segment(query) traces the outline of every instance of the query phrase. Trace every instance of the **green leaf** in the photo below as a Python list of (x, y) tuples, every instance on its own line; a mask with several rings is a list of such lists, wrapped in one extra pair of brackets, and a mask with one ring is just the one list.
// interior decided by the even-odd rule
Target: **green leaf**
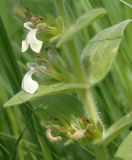
[(132, 132), (129, 133), (129, 134), (122, 143), (119, 147), (114, 157), (114, 160), (132, 160)]
[(92, 23), (97, 19), (106, 14), (106, 10), (102, 8), (98, 8), (100, 9), (94, 9), (90, 11), (89, 11), (77, 19), (77, 21), (67, 30), (62, 33), (62, 35), (60, 35), (60, 38), (57, 44), (57, 48), (58, 47), (63, 43), (69, 40), (80, 31), (91, 24)]
[(128, 114), (127, 115), (120, 119), (116, 122), (109, 128), (101, 139), (98, 139), (94, 141), (95, 144), (104, 145), (110, 143), (117, 135), (121, 133), (121, 131), (125, 130), (124, 129), (129, 127), (132, 126), (132, 112)]
[(126, 20), (118, 24), (108, 28), (102, 31), (95, 36), (90, 40), (88, 44), (84, 49), (81, 57), (84, 65), (87, 76), (87, 80), (90, 85), (94, 84), (103, 79), (110, 69), (118, 51), (121, 41), (123, 36), (124, 30), (128, 24), (128, 23), (132, 22), (132, 20)]
[(21, 80), (21, 76), (18, 64), (17, 63), (14, 52), (13, 51), (13, 50), (10, 39), (9, 38), (7, 31), (4, 25), (3, 21), (0, 16), (0, 52), (4, 54), (0, 54), (0, 58), (1, 62), (0, 62), (2, 65), (4, 69), (4, 72), (7, 74), (7, 78), (10, 79), (10, 83), (12, 87), (12, 88), (15, 92), (18, 91), (18, 87), (20, 84)]
[(21, 104), (26, 102), (29, 101), (33, 100), (45, 95), (57, 94), (57, 93), (70, 90), (82, 89), (83, 88), (88, 88), (88, 85), (80, 84), (73, 83), (73, 84), (58, 83), (58, 84), (48, 86), (44, 85), (39, 87), (38, 91), (34, 94), (29, 94), (23, 91), (21, 91), (18, 93), (7, 102), (4, 105), (5, 107)]
[(33, 117), (33, 122), (35, 129), (38, 139), (38, 140), (40, 144), (43, 155), (45, 159), (46, 160), (53, 160), (51, 154), (50, 148), (48, 146), (46, 141), (46, 137), (44, 135), (43, 129), (41, 127), (36, 117), (34, 115)]
[(63, 120), (68, 118), (68, 120), (73, 117), (73, 115), (77, 117), (80, 117), (84, 115), (84, 112), (82, 108), (82, 104), (75, 96), (71, 95), (63, 94), (59, 94), (61, 95), (55, 95), (42, 97), (37, 100), (38, 101), (33, 101), (33, 105), (34, 105), (36, 109), (35, 112), (40, 118), (41, 116), (41, 120), (46, 120), (51, 117), (55, 117), (59, 119), (63, 119)]

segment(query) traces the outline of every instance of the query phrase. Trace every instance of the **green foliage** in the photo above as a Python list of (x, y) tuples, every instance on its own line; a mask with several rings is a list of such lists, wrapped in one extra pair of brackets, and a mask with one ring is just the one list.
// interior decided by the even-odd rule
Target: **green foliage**
[(33, 116), (33, 121), (37, 135), (41, 148), (43, 154), (43, 158), (46, 160), (54, 160), (52, 158), (51, 151), (50, 151), (48, 146), (47, 146), (45, 138), (43, 134), (43, 131), (40, 125), (35, 116)]
[(126, 20), (116, 25), (106, 29), (97, 34), (94, 38), (92, 38), (84, 49), (82, 55), (82, 60), (84, 64), (87, 76), (87, 83), (91, 85), (92, 85), (98, 82), (103, 79), (110, 69), (118, 51), (123, 35), (125, 29), (128, 23), (132, 22), (132, 20)]
[(29, 94), (23, 91), (21, 91), (18, 93), (13, 97), (6, 103), (5, 104), (4, 106), (7, 107), (9, 106), (21, 104), (31, 100), (36, 99), (40, 97), (45, 95), (56, 94), (60, 92), (63, 93), (61, 92), (72, 90), (72, 91), (78, 89), (86, 88), (88, 87), (87, 85), (79, 84), (73, 84), (75, 83), (71, 84), (73, 83), (69, 84), (59, 83), (57, 84), (56, 84), (48, 86), (44, 85), (45, 86), (40, 86), (38, 91), (34, 94)]
[(118, 135), (125, 129), (131, 126), (132, 124), (132, 113), (130, 113), (128, 114), (113, 124), (107, 131), (102, 139), (96, 140), (95, 139), (95, 143), (100, 144), (98, 145), (103, 144), (108, 144), (110, 142)]
[(98, 9), (94, 9), (87, 12), (89, 13), (86, 13), (79, 17), (73, 25), (71, 25), (69, 29), (64, 29), (63, 33), (61, 34), (59, 39), (57, 43), (57, 47), (60, 47), (61, 44), (73, 38), (73, 36), (74, 36), (80, 31), (86, 27), (87, 27), (96, 20), (102, 16), (106, 14), (106, 10), (102, 8)]
[(35, 113), (40, 116), (42, 120), (48, 120), (51, 116), (51, 118), (53, 117), (57, 118), (61, 120), (67, 120), (68, 117), (69, 121), (71, 118), (75, 116), (76, 117), (84, 117), (85, 115), (85, 114), (82, 108), (82, 104), (75, 96), (71, 95), (63, 94), (58, 94), (60, 95), (55, 95), (42, 97), (37, 100), (38, 101), (33, 101), (32, 104), (37, 107), (35, 107)]
[[(78, 160), (113, 159), (115, 154), (115, 159), (125, 159), (131, 155), (131, 135), (129, 127), (131, 126), (132, 96), (131, 74), (132, 62), (132, 58), (131, 54), (132, 50), (132, 37), (131, 35), (132, 29), (130, 24), (124, 33), (124, 30), (131, 17), (131, 8), (119, 1), (111, 0), (102, 0), (101, 2), (97, 0), (69, 0), (65, 1), (61, 0), (28, 0), (16, 0), (12, 1), (8, 0), (0, 0), (0, 14), (2, 18), (0, 22), (0, 98), (0, 160), (6, 160), (14, 159), (19, 160), (38, 160), (42, 159), (67, 160)], [(24, 21), (35, 15), (44, 17), (50, 24), (54, 26), (54, 21), (60, 17), (65, 24), (59, 23), (57, 27), (64, 27), (63, 33), (50, 39), (50, 47), (54, 47), (54, 42), (62, 47), (56, 50), (65, 62), (64, 68), (58, 67), (60, 72), (66, 68), (76, 82), (69, 83), (72, 78), (66, 77), (68, 83), (59, 82), (50, 86), (44, 85), (34, 95), (30, 95), (20, 90), (22, 77), (26, 71), (26, 62), (35, 61), (35, 54), (28, 50), (27, 54), (20, 54), (20, 50), (21, 42), (24, 37), (24, 33), (23, 22), (13, 15), (15, 8), (19, 6), (22, 10), (18, 13), (18, 17)], [(87, 131), (85, 134), (91, 135), (96, 127), (89, 123), (89, 119), (84, 117), (90, 113), (86, 114), (84, 109), (85, 105), (85, 97), (81, 91), (86, 91), (89, 86), (79, 81), (83, 80), (81, 71), (83, 68), (83, 64), (88, 67), (88, 57), (93, 56), (98, 63), (98, 67), (92, 67), (97, 65), (92, 63), (91, 58), (89, 65), (94, 74), (87, 72), (87, 80), (92, 84), (104, 79), (93, 87), (94, 95), (98, 105), (97, 113), (101, 112), (100, 116), (106, 129), (102, 137), (93, 141), (94, 145), (85, 137), (82, 141), (75, 142), (63, 135), (63, 141), (60, 142), (50, 143), (45, 136), (45, 129), (41, 124), (43, 121), (52, 125), (52, 122), (46, 122), (51, 118), (58, 117), (63, 124), (67, 125), (73, 123), (73, 127), (87, 127)], [(109, 26), (117, 26), (117, 32), (107, 35), (101, 35), (107, 30)], [(117, 53), (110, 52), (116, 45), (119, 53), (115, 62), (111, 65)], [(25, 102), (19, 107), (2, 107), (6, 101), (6, 106), (13, 106)], [(95, 53), (91, 54), (98, 45), (98, 54), (97, 58)], [(76, 131), (69, 125), (69, 132), (73, 133)], [(111, 59), (108, 63), (104, 63), (104, 57)], [(41, 55), (47, 58), (44, 50), (42, 50)], [(78, 124), (78, 119), (83, 120), (83, 123)], [(108, 11), (107, 15), (100, 19), (98, 18), (104, 15)], [(88, 45), (89, 46), (87, 50), (83, 48)], [(50, 19), (49, 13), (54, 17)], [(82, 49), (86, 54), (83, 53), (81, 58)], [(101, 71), (105, 64), (105, 70)], [(13, 99), (7, 100), (14, 95)], [(131, 0), (127, 2), (131, 5)], [(82, 63), (79, 66), (80, 59)], [(105, 74), (109, 75), (104, 78)], [(79, 61), (76, 63), (77, 57)], [(29, 101), (32, 103), (24, 103)], [(70, 29), (72, 26), (74, 30)], [(19, 91), (17, 95), (14, 94)], [(97, 40), (93, 38), (99, 38)], [(92, 74), (92, 80), (90, 77)], [(108, 72), (111, 67), (109, 74)], [(121, 44), (121, 39), (123, 39)], [(94, 40), (95, 42), (90, 42)]]
[(129, 134), (122, 143), (118, 149), (114, 157), (115, 157), (114, 160), (131, 160), (132, 158), (132, 146), (131, 148), (132, 142), (132, 132), (129, 133)]

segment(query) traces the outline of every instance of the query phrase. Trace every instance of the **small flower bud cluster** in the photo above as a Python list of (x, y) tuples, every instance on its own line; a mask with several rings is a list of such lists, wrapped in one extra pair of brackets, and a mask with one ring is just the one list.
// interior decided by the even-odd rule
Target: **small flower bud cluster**
[[(69, 125), (63, 126), (63, 127), (57, 124), (58, 125), (54, 124), (48, 125), (44, 128), (46, 128), (46, 135), (49, 140), (49, 141), (54, 142), (62, 140), (62, 136), (55, 135), (59, 133), (61, 133), (63, 135), (64, 135), (70, 139), (72, 139), (74, 141), (78, 142), (84, 139), (85, 138), (90, 141), (94, 140), (95, 137), (97, 137), (97, 133), (95, 128), (94, 128), (93, 124), (90, 124), (90, 120), (89, 122), (88, 118), (74, 118), (73, 121), (71, 121)], [(57, 133), (55, 134), (52, 133)], [(52, 122), (53, 124), (53, 121)]]

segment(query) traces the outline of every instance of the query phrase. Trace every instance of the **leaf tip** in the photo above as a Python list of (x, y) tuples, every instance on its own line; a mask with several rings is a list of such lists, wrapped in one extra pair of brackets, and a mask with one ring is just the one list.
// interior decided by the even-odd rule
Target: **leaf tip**
[(4, 103), (3, 106), (5, 108), (10, 106), (8, 102), (10, 101), (8, 101)]

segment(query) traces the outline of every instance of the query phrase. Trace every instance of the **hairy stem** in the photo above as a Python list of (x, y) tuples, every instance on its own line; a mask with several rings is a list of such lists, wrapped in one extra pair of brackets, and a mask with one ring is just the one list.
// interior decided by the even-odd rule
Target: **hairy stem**
[[(95, 103), (94, 102), (93, 96), (92, 95), (90, 89), (88, 90), (89, 89), (84, 89), (79, 93), (80, 95), (80, 97), (83, 101), (84, 105), (84, 109), (86, 113), (86, 115), (88, 115), (92, 123), (96, 124), (98, 121), (101, 121), (97, 112)], [(72, 65), (76, 76), (78, 81), (81, 83), (86, 83), (86, 77), (83, 66), (80, 60), (80, 58), (77, 52), (73, 41), (69, 41), (68, 44), (68, 48), (69, 46), (70, 53), (69, 55), (72, 60)]]
[(85, 73), (82, 65), (80, 61), (80, 58), (77, 52), (74, 42), (72, 40), (67, 43), (69, 50), (69, 54), (70, 58), (72, 61), (72, 66), (73, 70), (75, 73), (77, 80), (82, 83), (86, 83), (85, 82), (86, 77), (85, 79)]
[(84, 104), (85, 104), (84, 108), (87, 114), (87, 111), (89, 116), (89, 117), (91, 121), (92, 122), (96, 125), (98, 121), (101, 121), (97, 111), (95, 103), (91, 92), (89, 88), (89, 90), (85, 89), (82, 94), (83, 97), (81, 98), (84, 99)]
[[(95, 127), (98, 131), (100, 134), (100, 131), (98, 127), (99, 122), (102, 128), (103, 126), (103, 124), (100, 118), (96, 108), (96, 103), (95, 105), (94, 99), (90, 90), (91, 89), (84, 89), (80, 91), (79, 95), (84, 104), (84, 109), (86, 114), (89, 118), (91, 123), (93, 123)], [(70, 50), (70, 55), (69, 55), (72, 60), (72, 64), (74, 68), (75, 73), (80, 83), (86, 83), (86, 77), (84, 69), (79, 57), (78, 53), (77, 52), (73, 41), (70, 41), (68, 44), (68, 46)], [(97, 160), (109, 160), (108, 158), (108, 154), (105, 147), (104, 146), (96, 147), (95, 145), (95, 149), (96, 155)]]
[[(82, 89), (79, 93), (79, 95), (84, 104), (84, 108), (86, 113), (86, 115), (88, 115), (91, 121), (94, 125), (97, 129), (98, 131), (98, 128), (96, 127), (98, 122), (101, 122), (102, 125), (102, 123), (97, 112), (95, 103), (90, 90), (84, 89)], [(71, 60), (72, 66), (74, 73), (77, 78), (77, 81), (81, 83), (86, 83), (86, 77), (84, 68), (82, 63), (81, 62), (79, 55), (77, 52), (75, 45), (73, 40), (72, 40), (68, 42), (67, 45), (69, 49), (69, 53), (67, 53), (69, 56)], [(101, 147), (103, 146), (99, 147), (95, 147), (96, 154), (97, 160), (108, 160), (107, 155), (105, 151), (105, 147)], [(58, 10), (59, 14), (60, 15), (64, 18), (65, 17), (65, 13), (63, 3), (62, 1), (56, 0)]]

